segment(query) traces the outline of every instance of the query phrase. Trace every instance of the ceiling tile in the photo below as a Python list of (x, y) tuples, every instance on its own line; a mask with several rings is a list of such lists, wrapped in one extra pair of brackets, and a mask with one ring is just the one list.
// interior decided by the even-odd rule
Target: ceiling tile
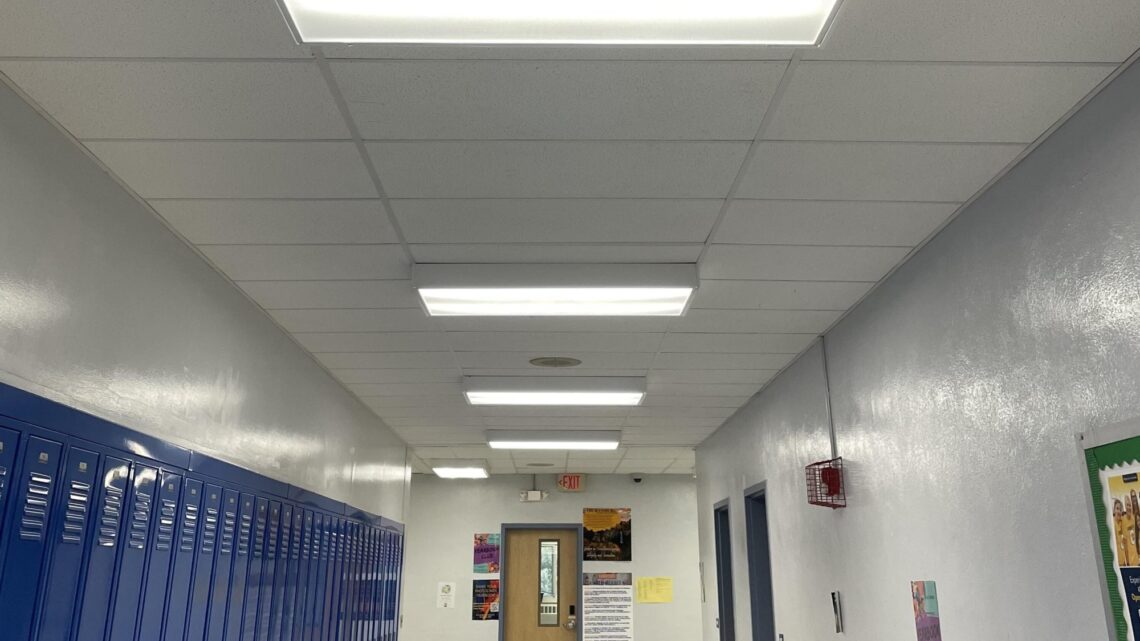
[(970, 198), (1025, 148), (1019, 144), (947, 144), (824, 142), (770, 142), (758, 143), (756, 155), (744, 175), (737, 194), (739, 198), (846, 200), (882, 200), (940, 202), (961, 202)]
[(375, 244), (398, 243), (398, 238), (383, 211), (379, 201), (328, 200), (315, 201), (293, 200), (156, 200), (153, 204), (155, 210), (189, 241), (196, 244)]
[(420, 416), (402, 417), (383, 414), (383, 420), (392, 428), (426, 428), (430, 429), (437, 428), (447, 429), (459, 427), (471, 427), (480, 428), (484, 427), (482, 418), (477, 416), (461, 416), (455, 415), (435, 417), (424, 417)]
[(594, 463), (577, 461), (572, 460), (567, 463), (567, 473), (597, 474), (613, 474), (617, 465), (617, 461), (607, 462), (598, 462)]
[(347, 139), (350, 134), (315, 63), (281, 62), (203, 62), (101, 60), (97, 61), (17, 61), (0, 63), (0, 69), (77, 138), (173, 139)]
[(390, 197), (459, 197), (500, 198), (587, 197), (718, 198), (726, 195), (749, 144), (729, 142), (557, 142), (553, 141), (501, 142), (401, 142), (371, 143), (367, 145)]
[(695, 309), (676, 319), (670, 328), (670, 332), (731, 333), (766, 333), (770, 332), (803, 333), (819, 333), (826, 329), (840, 317), (841, 313), (834, 311), (806, 310), (725, 310)]
[[(652, 383), (679, 384), (685, 383), (716, 384), (749, 384), (759, 386), (768, 381), (772, 375), (771, 369), (666, 369), (656, 366), (648, 375), (648, 381)], [(740, 355), (733, 354), (728, 356), (736, 357)], [(658, 357), (667, 355), (662, 354)]]
[(468, 351), (549, 352), (565, 352), (575, 354), (585, 352), (656, 352), (663, 335), (659, 333), (608, 333), (514, 332), (449, 332), (448, 337), (452, 346), (458, 352)]
[(313, 352), (387, 352), (410, 351), (450, 351), (446, 336), (440, 332), (405, 332), (399, 331), (386, 333), (378, 332), (293, 332), (294, 337), (307, 349)]
[(956, 0), (952, 2), (899, 2), (895, 0), (845, 0), (822, 47), (804, 50), (804, 57), (817, 59), (979, 61), (1121, 62), (1131, 54), (1140, 40), (1140, 6), (1130, 0), (1099, 0), (1093, 3), (1064, 0)]
[(418, 307), (420, 302), (409, 280), (356, 280), (336, 281), (325, 280), (321, 281), (241, 281), (236, 283), (259, 304), (265, 309), (370, 308), (407, 308)]
[(386, 352), (382, 353), (315, 353), (317, 359), (331, 369), (441, 369), (455, 367), (454, 357), (448, 352)]
[(738, 244), (795, 245), (916, 246), (957, 210), (956, 204), (849, 201), (736, 200), (731, 203), (714, 240), (718, 242)]
[(456, 381), (455, 383), (428, 383), (392, 384), (354, 384), (348, 385), (349, 389), (360, 396), (406, 396), (439, 395), (453, 394), (457, 396), (462, 395), (462, 385)]
[(86, 146), (133, 190), (145, 198), (371, 198), (378, 195), (352, 142), (120, 141), (87, 141)]
[(625, 457), (626, 460), (667, 460), (671, 461), (688, 454), (692, 454), (692, 448), (680, 447), (641, 447), (637, 448), (629, 448)]
[(190, 3), (169, 1), (111, 0), (77, 3), (66, 0), (36, 0), (6, 3), (4, 20), (0, 22), (0, 56), (45, 57), (150, 57), (286, 58), (311, 56), (309, 48), (295, 44), (275, 4), (261, 0), (196, 0)]
[(692, 302), (691, 308), (744, 309), (774, 309), (847, 310), (862, 298), (872, 287), (874, 283), (849, 282), (712, 280), (702, 280)]
[(440, 61), (419, 60), (395, 62), (333, 62), (333, 72), (363, 137), (371, 139), (592, 139), (751, 140), (786, 66), (783, 62), (663, 62), (601, 61)]
[(487, 376), (506, 377), (521, 376), (525, 377), (538, 375), (556, 377), (593, 376), (621, 376), (644, 377), (647, 372), (647, 368), (626, 369), (593, 369), (571, 368), (562, 369), (546, 368), (540, 369), (532, 366), (526, 369), (514, 368), (463, 368), (463, 374), (469, 376)]
[(545, 427), (586, 428), (591, 429), (618, 428), (624, 423), (625, 419), (621, 417), (528, 417), (524, 418), (502, 417), (482, 417), (486, 427), (494, 429), (501, 428), (515, 429), (524, 428), (528, 429)]
[(702, 275), (716, 279), (740, 279), (841, 281), (874, 282), (880, 279), (910, 252), (910, 248), (875, 247), (790, 246), (712, 245), (702, 267)]
[(461, 244), (412, 245), (411, 250), (417, 262), (430, 263), (613, 263), (691, 263), (696, 262), (703, 248), (702, 244), (611, 245), (533, 244), (518, 244), (506, 245), (484, 244), (465, 245)]
[(270, 314), (287, 330), (293, 332), (420, 332), (432, 329), (430, 319), (419, 309), (340, 310), (330, 309), (318, 309), (316, 310), (271, 310)]
[(767, 139), (800, 140), (925, 141), (962, 142), (1033, 142), (1111, 72), (1114, 65), (993, 65), (806, 62), (798, 66), (764, 135)]
[(759, 390), (760, 385), (750, 384), (679, 384), (651, 383), (648, 388), (650, 394), (702, 395), (707, 396), (750, 396)]
[(724, 201), (714, 199), (610, 199), (569, 198), (565, 199), (430, 199), (390, 201), (406, 238), (411, 243), (648, 243), (704, 243)]
[[(529, 367), (528, 360), (541, 356), (550, 356), (550, 352), (457, 352), (455, 355), (463, 368), (492, 369), (525, 369)], [(584, 362), (582, 366), (594, 369), (644, 369), (650, 367), (654, 354), (650, 352), (636, 353), (610, 352), (590, 352), (573, 354)], [(533, 376), (543, 375), (542, 369), (531, 367)]]
[(419, 410), (427, 408), (470, 408), (464, 399), (448, 395), (437, 397), (407, 396), (381, 397), (362, 397), (362, 401), (382, 414), (386, 412), (401, 409), (409, 409), (414, 414)]
[(408, 278), (409, 270), (405, 256), (399, 245), (200, 245), (200, 249), (218, 268), (234, 281), (253, 280), (319, 280)]
[(643, 459), (637, 459), (635, 460), (624, 460), (617, 465), (616, 473), (634, 473), (657, 474), (662, 473), (672, 464), (674, 459), (663, 460)]
[[(447, 418), (451, 417), (462, 418), (478, 418), (482, 417), (469, 406), (419, 406), (417, 407), (384, 407), (378, 411), (386, 420), (392, 418), (407, 418), (411, 417), (420, 418), (432, 417), (437, 418)], [(424, 395), (409, 395), (406, 397), (424, 399)], [(430, 399), (433, 395), (426, 395)]]
[(780, 369), (793, 359), (794, 355), (771, 354), (694, 353), (660, 353), (654, 362), (655, 368), (669, 369), (708, 370), (767, 370), (772, 371)]
[(420, 382), (457, 383), (461, 382), (462, 377), (457, 368), (446, 368), (442, 369), (342, 369), (332, 370), (333, 375), (345, 384), (362, 383), (416, 383)]
[(737, 408), (727, 407), (636, 407), (631, 409), (629, 416), (640, 418), (715, 418), (724, 419), (730, 416), (735, 412)]
[(664, 338), (659, 349), (663, 352), (695, 352), (741, 354), (797, 354), (817, 339), (818, 333), (754, 334), (732, 334), (698, 333), (669, 333)]
[(695, 396), (659, 394), (649, 393), (643, 402), (643, 406), (648, 407), (727, 407), (738, 408), (745, 404), (751, 397), (751, 393), (739, 396)]

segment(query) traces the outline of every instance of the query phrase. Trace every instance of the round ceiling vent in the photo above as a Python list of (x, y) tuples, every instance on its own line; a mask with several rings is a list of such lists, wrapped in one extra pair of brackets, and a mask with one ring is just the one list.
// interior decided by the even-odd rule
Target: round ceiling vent
[(530, 364), (540, 367), (557, 368), (562, 368), (573, 367), (581, 365), (582, 361), (576, 358), (559, 356), (545, 356), (536, 358), (529, 360)]

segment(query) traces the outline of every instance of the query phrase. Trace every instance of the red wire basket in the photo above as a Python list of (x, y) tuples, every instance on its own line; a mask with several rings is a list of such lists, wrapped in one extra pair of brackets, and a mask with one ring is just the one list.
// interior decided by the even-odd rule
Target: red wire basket
[(809, 504), (836, 509), (846, 507), (846, 502), (845, 486), (843, 474), (843, 462), (841, 457), (834, 459), (813, 463), (805, 467)]

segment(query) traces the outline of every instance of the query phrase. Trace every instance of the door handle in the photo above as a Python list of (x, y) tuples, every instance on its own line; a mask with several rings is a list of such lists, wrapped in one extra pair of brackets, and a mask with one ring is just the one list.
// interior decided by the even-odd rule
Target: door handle
[(567, 620), (563, 627), (568, 631), (572, 631), (576, 629), (577, 620), (576, 613), (576, 608), (574, 605), (570, 605), (569, 607)]

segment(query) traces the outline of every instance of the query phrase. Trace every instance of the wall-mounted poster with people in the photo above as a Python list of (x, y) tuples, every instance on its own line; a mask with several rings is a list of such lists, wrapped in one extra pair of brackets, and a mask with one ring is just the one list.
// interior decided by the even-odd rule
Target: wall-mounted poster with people
[(584, 508), (583, 513), (584, 538), (583, 553), (583, 561), (632, 561), (632, 525), (630, 508)]
[(1137, 641), (1137, 632), (1140, 628), (1140, 438), (1132, 438), (1085, 450), (1107, 586), (1110, 607), (1117, 641)]

